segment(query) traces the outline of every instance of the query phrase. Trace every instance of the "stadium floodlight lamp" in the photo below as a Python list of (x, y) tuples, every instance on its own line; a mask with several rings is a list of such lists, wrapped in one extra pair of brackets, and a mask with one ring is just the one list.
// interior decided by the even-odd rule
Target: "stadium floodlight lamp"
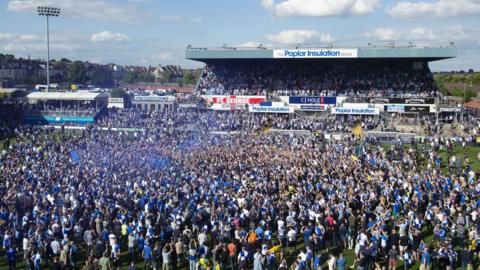
[(40, 6), (38, 7), (37, 8), (37, 12), (39, 16), (45, 16), (46, 18), (47, 38), (47, 63), (46, 67), (47, 83), (47, 92), (49, 92), (50, 86), (50, 80), (49, 63), (50, 59), (49, 54), (49, 17), (58, 17), (60, 14), (60, 8), (51, 7), (45, 6)]

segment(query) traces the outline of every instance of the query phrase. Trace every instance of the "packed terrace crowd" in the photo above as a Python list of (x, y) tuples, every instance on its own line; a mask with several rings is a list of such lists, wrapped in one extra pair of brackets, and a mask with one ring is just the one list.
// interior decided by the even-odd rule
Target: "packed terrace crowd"
[(412, 66), (396, 64), (371, 64), (363, 66), (358, 64), (352, 65), (347, 63), (343, 66), (326, 64), (320, 65), (313, 63), (300, 61), (296, 63), (286, 62), (278, 62), (274, 64), (264, 63), (247, 62), (228, 64), (211, 64), (205, 68), (200, 81), (198, 91), (202, 94), (258, 95), (274, 96), (287, 95), (314, 96), (379, 96), (383, 97), (402, 96), (435, 96), (437, 92), (432, 73), (425, 67), (415, 71)]
[[(198, 112), (191, 110), (169, 114), (145, 114), (129, 110), (112, 110), (97, 126), (146, 128), (134, 133), (100, 131), (94, 126), (73, 137), (46, 130), (19, 127), (15, 130), (17, 142), (9, 145), (0, 154), (0, 236), (2, 240), (1, 252), (11, 270), (21, 265), (28, 269), (127, 269), (182, 269), (187, 267), (191, 270), (228, 269), (344, 269), (353, 263), (355, 269), (396, 269), (401, 264), (407, 269), (421, 265), (424, 269), (452, 269), (456, 266), (478, 265), (480, 233), (480, 186), (477, 173), (470, 167), (469, 161), (479, 157), (455, 156), (451, 151), (453, 144), (451, 140), (433, 138), (404, 145), (400, 142), (385, 148), (370, 138), (356, 138), (349, 136), (339, 141), (325, 140), (322, 135), (286, 135), (270, 132), (266, 128), (325, 130), (336, 126), (348, 127), (361, 121), (365, 124), (375, 124), (372, 119), (346, 118), (341, 122), (331, 119), (300, 118), (296, 116), (283, 116), (274, 119), (264, 114)], [(212, 135), (210, 130), (238, 131), (232, 134)], [(450, 151), (449, 160), (442, 160), (439, 152)]]
[(228, 111), (224, 112), (209, 110), (178, 110), (174, 112), (162, 112), (158, 111), (146, 112), (133, 109), (129, 110), (123, 110), (111, 109), (108, 114), (97, 121), (96, 125), (102, 127), (119, 127), (126, 128), (130, 127), (143, 128), (154, 128), (159, 129), (173, 125), (177, 126), (182, 125), (193, 125), (196, 127), (204, 127), (204, 129), (219, 131), (249, 131), (247, 130), (259, 131), (266, 128), (288, 130), (325, 131), (340, 133), (349, 132), (354, 125), (359, 124), (368, 131), (386, 123), (381, 119), (370, 116), (335, 116), (319, 118), (314, 115), (309, 116), (294, 114), (261, 114), (250, 113), (243, 111)]

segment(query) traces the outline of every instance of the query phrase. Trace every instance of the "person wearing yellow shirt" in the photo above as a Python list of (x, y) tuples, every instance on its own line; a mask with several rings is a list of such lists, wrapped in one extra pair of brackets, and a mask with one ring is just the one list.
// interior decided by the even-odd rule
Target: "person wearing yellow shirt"
[(207, 258), (204, 256), (203, 255), (199, 262), (199, 268), (200, 270), (204, 270), (209, 269), (209, 262), (208, 258)]
[(121, 232), (122, 238), (124, 243), (126, 243), (128, 234), (128, 228), (127, 224), (123, 223), (121, 226)]

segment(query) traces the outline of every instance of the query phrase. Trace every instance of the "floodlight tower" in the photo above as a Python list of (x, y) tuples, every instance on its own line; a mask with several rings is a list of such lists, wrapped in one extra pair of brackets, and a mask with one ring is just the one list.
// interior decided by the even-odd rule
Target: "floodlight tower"
[(50, 61), (49, 54), (49, 17), (58, 17), (60, 13), (60, 8), (50, 7), (44, 6), (40, 6), (38, 7), (37, 8), (37, 12), (39, 16), (45, 16), (46, 18), (47, 39), (47, 63), (46, 67), (47, 83), (47, 92), (49, 92), (50, 86), (50, 82), (49, 61)]

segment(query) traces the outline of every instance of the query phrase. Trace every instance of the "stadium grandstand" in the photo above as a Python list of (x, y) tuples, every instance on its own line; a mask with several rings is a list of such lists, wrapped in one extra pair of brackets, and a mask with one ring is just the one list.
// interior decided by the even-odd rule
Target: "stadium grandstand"
[(34, 92), (27, 95), (28, 104), (29, 104), (24, 116), (24, 122), (31, 124), (63, 124), (67, 123), (72, 124), (82, 124), (93, 123), (98, 116), (106, 109), (108, 102), (108, 95), (100, 93), (96, 93), (85, 91), (80, 91), (76, 92)]
[(188, 47), (186, 51), (187, 59), (205, 62), (205, 67), (196, 90), (201, 94), (254, 95), (265, 95), (269, 96), (282, 95), (327, 96), (436, 96), (437, 90), (428, 63), (434, 61), (456, 57), (456, 49), (452, 47), (426, 48), (372, 48), (317, 48), (275, 49), (257, 48), (253, 49), (237, 48), (205, 49)]

